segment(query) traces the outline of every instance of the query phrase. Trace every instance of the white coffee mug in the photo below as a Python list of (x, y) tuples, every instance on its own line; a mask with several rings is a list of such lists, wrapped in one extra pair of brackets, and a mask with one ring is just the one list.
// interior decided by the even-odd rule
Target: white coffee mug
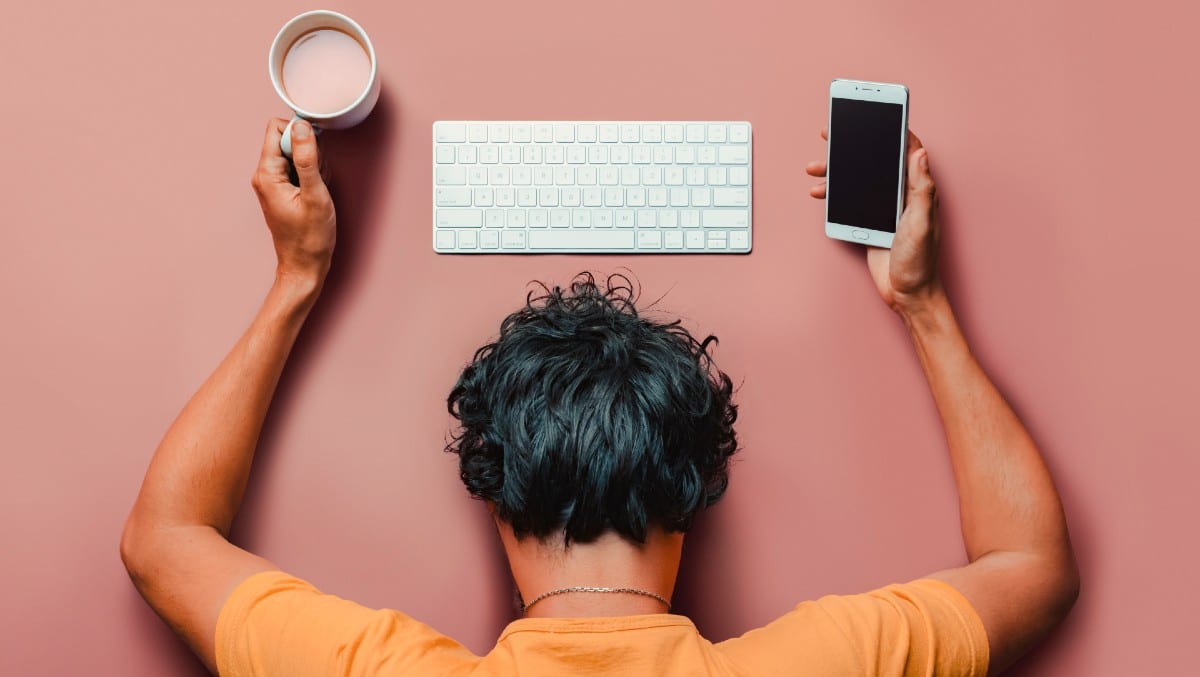
[[(343, 14), (328, 10), (314, 10), (295, 16), (283, 26), (272, 43), (269, 55), (269, 73), (276, 92), (294, 113), (294, 117), (284, 130), (280, 145), (284, 155), (291, 157), (291, 129), (297, 118), (311, 122), (316, 133), (323, 129), (341, 129), (350, 127), (364, 120), (377, 103), (380, 92), (376, 55), (371, 41), (360, 25)], [(318, 29), (337, 29), (349, 35), (359, 42), (368, 55), (370, 63), (370, 75), (368, 84), (358, 98), (345, 108), (331, 113), (320, 113), (302, 109), (289, 97), (284, 87), (282, 73), (284, 60), (293, 44), (303, 35)]]

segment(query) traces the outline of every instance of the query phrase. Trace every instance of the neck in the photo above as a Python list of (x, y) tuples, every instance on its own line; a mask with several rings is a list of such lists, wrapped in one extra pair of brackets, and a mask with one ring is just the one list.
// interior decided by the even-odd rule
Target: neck
[[(681, 556), (683, 535), (653, 529), (643, 544), (632, 542), (614, 533), (607, 533), (591, 543), (574, 543), (564, 548), (561, 537), (540, 541), (532, 536), (517, 540), (508, 526), (500, 521), (498, 527), (521, 597), (526, 603), (549, 591), (577, 586), (639, 589), (671, 599)], [(544, 598), (526, 610), (526, 617), (591, 617), (665, 613), (669, 610), (662, 602), (648, 596), (630, 593), (569, 592)]]

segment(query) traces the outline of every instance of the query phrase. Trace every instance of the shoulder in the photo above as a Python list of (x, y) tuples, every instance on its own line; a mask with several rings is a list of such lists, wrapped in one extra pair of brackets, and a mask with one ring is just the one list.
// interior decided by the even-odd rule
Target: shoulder
[(219, 675), (250, 675), (250, 665), (271, 665), (274, 671), (270, 674), (292, 675), (343, 674), (351, 667), (347, 662), (386, 663), (390, 669), (420, 669), (447, 672), (477, 660), (466, 648), (451, 638), (399, 611), (388, 609), (375, 609), (320, 591), (311, 583), (281, 571), (267, 571), (250, 576), (236, 588), (224, 605), (219, 616), (216, 635), (216, 655)]

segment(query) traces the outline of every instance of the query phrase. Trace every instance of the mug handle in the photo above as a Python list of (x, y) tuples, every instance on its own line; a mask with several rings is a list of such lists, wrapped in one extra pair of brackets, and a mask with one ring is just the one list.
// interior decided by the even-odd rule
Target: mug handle
[[(281, 152), (286, 157), (290, 159), (292, 155), (291, 130), (296, 121), (302, 119), (298, 116), (294, 116), (283, 131), (280, 143)], [(320, 135), (321, 129), (314, 124), (312, 126), (314, 135)]]

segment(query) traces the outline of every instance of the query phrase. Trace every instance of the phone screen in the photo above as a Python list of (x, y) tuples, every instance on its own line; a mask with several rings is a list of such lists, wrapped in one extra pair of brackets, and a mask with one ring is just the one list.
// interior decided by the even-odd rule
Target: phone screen
[(896, 224), (901, 145), (904, 133), (903, 104), (839, 98), (832, 98), (827, 194), (829, 222), (880, 231), (895, 232)]

